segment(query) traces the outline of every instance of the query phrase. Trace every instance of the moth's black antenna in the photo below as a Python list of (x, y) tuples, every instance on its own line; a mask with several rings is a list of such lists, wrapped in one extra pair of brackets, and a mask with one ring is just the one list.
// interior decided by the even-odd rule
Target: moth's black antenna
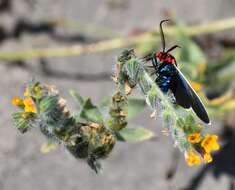
[(164, 22), (168, 22), (170, 20), (168, 19), (164, 20), (163, 19), (160, 23), (160, 32), (162, 44), (163, 52), (165, 52), (165, 39), (162, 27), (162, 25)]
[(176, 48), (182, 48), (180, 46), (176, 45), (173, 46), (166, 51), (166, 53), (168, 53)]

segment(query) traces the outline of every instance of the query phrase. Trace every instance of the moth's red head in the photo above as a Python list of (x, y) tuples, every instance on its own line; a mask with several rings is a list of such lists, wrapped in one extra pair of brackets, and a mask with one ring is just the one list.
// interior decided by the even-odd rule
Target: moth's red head
[(156, 53), (156, 57), (158, 61), (158, 62), (163, 63), (170, 63), (176, 65), (176, 62), (174, 57), (168, 53), (163, 52), (161, 51), (162, 52)]
[(156, 53), (156, 56), (159, 60), (160, 61), (163, 59), (164, 55), (167, 55), (163, 52), (158, 52), (160, 53)]

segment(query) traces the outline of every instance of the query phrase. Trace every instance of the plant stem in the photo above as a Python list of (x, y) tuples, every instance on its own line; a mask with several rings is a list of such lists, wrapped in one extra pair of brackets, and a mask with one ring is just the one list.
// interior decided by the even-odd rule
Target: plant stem
[(98, 36), (115, 37), (119, 36), (117, 32), (112, 30), (112, 29), (102, 26), (93, 25), (95, 24), (93, 23), (84, 23), (77, 20), (68, 19), (62, 18), (58, 18), (60, 19), (52, 20), (48, 20), (51, 22), (56, 24), (56, 26), (64, 28), (72, 28), (76, 29), (81, 33)]
[[(6, 52), (0, 52), (0, 60), (9, 61), (23, 60), (34, 59), (44, 57), (57, 57), (74, 56), (78, 56), (82, 54), (93, 53), (111, 50), (121, 48), (132, 46), (141, 43), (145, 43), (154, 41), (158, 42), (159, 38), (158, 32), (154, 31), (150, 31), (137, 36), (128, 37), (122, 38), (115, 38), (110, 40), (102, 41), (97, 43), (85, 45), (76, 45), (63, 47), (53, 48), (48, 48), (36, 49), (24, 50), (16, 52), (12, 51)], [(226, 30), (228, 29), (235, 28), (235, 17), (232, 18), (194, 26), (190, 26), (184, 27), (184, 31), (186, 35), (193, 36), (201, 34), (213, 33)], [(170, 26), (165, 29), (165, 34), (173, 36), (177, 34), (178, 26)]]

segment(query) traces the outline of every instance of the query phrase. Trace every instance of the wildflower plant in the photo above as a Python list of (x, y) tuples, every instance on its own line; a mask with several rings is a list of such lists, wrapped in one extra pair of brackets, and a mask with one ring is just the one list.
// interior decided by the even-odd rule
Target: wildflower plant
[[(162, 126), (164, 131), (168, 131), (172, 138), (175, 146), (179, 148), (184, 155), (186, 163), (190, 166), (198, 165), (202, 163), (210, 163), (213, 159), (211, 153), (219, 149), (218, 136), (213, 134), (205, 134), (203, 130), (205, 126), (200, 122), (191, 110), (186, 110), (178, 106), (173, 103), (173, 97), (171, 93), (163, 94), (155, 82), (155, 78), (151, 74), (144, 61), (136, 56), (133, 50), (124, 50), (118, 57), (115, 74), (113, 78), (116, 84), (116, 88), (112, 97), (105, 98), (100, 104), (94, 105), (90, 98), (81, 97), (78, 92), (70, 91), (70, 93), (78, 105), (78, 109), (73, 113), (68, 108), (65, 101), (54, 86), (43, 84), (36, 81), (29, 82), (24, 93), (24, 98), (14, 97), (11, 103), (20, 110), (12, 114), (13, 124), (22, 134), (33, 128), (39, 128), (42, 133), (47, 137), (48, 142), (41, 147), (41, 152), (46, 153), (55, 148), (59, 144), (63, 145), (75, 158), (86, 160), (90, 167), (97, 173), (101, 167), (100, 164), (100, 159), (108, 157), (118, 141), (129, 141), (133, 142), (145, 140), (155, 137), (153, 132), (141, 127), (130, 127), (129, 118), (134, 117), (138, 114), (148, 105), (153, 111), (151, 118), (158, 117), (162, 118)], [(206, 25), (190, 26), (182, 26), (177, 25), (166, 28), (166, 33), (181, 45), (181, 50), (176, 52), (175, 56), (179, 65), (180, 69), (190, 80), (191, 85), (198, 94), (203, 102), (211, 118), (216, 118), (226, 122), (226, 118), (235, 108), (235, 103), (234, 92), (228, 89), (230, 82), (234, 77), (235, 69), (234, 65), (235, 55), (233, 48), (228, 48), (225, 52), (215, 59), (209, 59), (202, 50), (189, 36), (193, 36), (205, 33), (212, 33), (234, 27), (234, 18), (222, 21), (218, 21)], [(78, 55), (89, 52), (95, 52), (102, 51), (129, 46), (134, 46), (139, 54), (146, 54), (156, 50), (160, 37), (158, 32), (154, 31), (150, 31), (140, 35), (126, 38), (119, 38), (88, 45), (55, 49), (48, 49), (34, 50), (19, 52), (0, 52), (0, 59), (5, 60), (23, 60), (31, 58), (44, 57)], [(133, 98), (132, 95), (135, 88), (139, 89), (143, 98)], [(215, 98), (211, 99), (207, 98), (207, 94), (218, 94)]]
[[(42, 146), (41, 151), (46, 153), (55, 148), (57, 144), (62, 144), (76, 159), (85, 159), (90, 167), (97, 173), (101, 167), (99, 159), (106, 158), (111, 152), (117, 141), (141, 141), (154, 137), (154, 133), (144, 128), (130, 128), (128, 119), (143, 110), (146, 104), (151, 108), (153, 112), (152, 117), (159, 116), (163, 118), (163, 126), (164, 130), (171, 134), (175, 145), (184, 153), (186, 162), (189, 166), (198, 165), (202, 163), (208, 163), (212, 161), (211, 152), (219, 149), (218, 138), (216, 135), (208, 134), (203, 134), (203, 125), (196, 120), (194, 113), (190, 110), (183, 109), (178, 106), (173, 104), (171, 93), (164, 95), (155, 82), (149, 71), (145, 66), (146, 63), (141, 59), (137, 58), (133, 50), (124, 50), (118, 58), (116, 65), (116, 71), (113, 79), (116, 84), (116, 90), (113, 96), (107, 99), (97, 106), (93, 104), (90, 98), (84, 98), (74, 91), (69, 91), (77, 103), (79, 108), (75, 113), (71, 113), (66, 104), (66, 100), (61, 97), (58, 91), (54, 86), (42, 84), (33, 80), (28, 84), (24, 93), (24, 98), (16, 97), (12, 99), (12, 104), (18, 107), (20, 111), (12, 114), (14, 125), (20, 132), (24, 133), (33, 128), (38, 127), (42, 133), (47, 137), (48, 143)], [(137, 86), (143, 95), (144, 99), (135, 99), (131, 98), (132, 91)]]
[(79, 108), (76, 113), (72, 114), (69, 110), (66, 104), (66, 100), (60, 97), (58, 90), (54, 86), (42, 84), (32, 80), (27, 86), (24, 94), (24, 98), (16, 97), (12, 98), (12, 104), (18, 107), (20, 111), (12, 114), (14, 126), (23, 134), (32, 128), (39, 128), (42, 133), (47, 137), (48, 143), (43, 145), (41, 149), (42, 152), (46, 153), (55, 148), (59, 144), (64, 145), (67, 150), (77, 159), (85, 159), (90, 167), (97, 173), (101, 167), (99, 159), (107, 157), (111, 152), (117, 140), (126, 141), (140, 141), (153, 137), (153, 133), (146, 129), (141, 128), (129, 129), (125, 129), (127, 126), (127, 100), (123, 95), (117, 92), (107, 101), (98, 106), (93, 105), (90, 98), (85, 99), (78, 94), (77, 92), (73, 91), (70, 92), (75, 99), (79, 106)]
[[(163, 120), (163, 129), (168, 132), (172, 136), (175, 146), (179, 148), (184, 154), (186, 162), (189, 166), (198, 165), (202, 163), (208, 163), (212, 162), (211, 152), (218, 150), (220, 147), (218, 143), (218, 136), (211, 134), (204, 134), (203, 130), (203, 126), (196, 118), (194, 114), (191, 110), (186, 110), (174, 104), (171, 92), (167, 94), (163, 94), (159, 88), (147, 67), (143, 59), (136, 57), (133, 49), (130, 50), (124, 50), (118, 58), (116, 65), (116, 71), (113, 79), (116, 84), (116, 90), (113, 96), (108, 98), (97, 106), (93, 104), (90, 98), (84, 98), (74, 91), (69, 91), (77, 103), (79, 108), (75, 113), (71, 113), (66, 104), (66, 100), (61, 97), (57, 89), (53, 86), (40, 83), (36, 81), (32, 81), (28, 84), (24, 93), (24, 98), (16, 97), (12, 99), (12, 104), (18, 107), (20, 111), (12, 114), (14, 125), (20, 132), (25, 133), (30, 129), (37, 127), (48, 138), (48, 143), (42, 146), (41, 151), (46, 153), (55, 148), (58, 144), (62, 144), (76, 159), (85, 159), (90, 167), (97, 173), (101, 167), (99, 160), (108, 156), (111, 152), (117, 141), (141, 141), (154, 137), (154, 133), (144, 128), (130, 128), (127, 120), (143, 110), (146, 104), (152, 109), (153, 113), (150, 117), (155, 117), (160, 116)], [(209, 108), (215, 106), (222, 101), (230, 100), (230, 96), (221, 100), (215, 100), (212, 104), (206, 97), (201, 94), (202, 99)], [(145, 99), (135, 99), (131, 98), (134, 87), (138, 87), (144, 98)], [(200, 91), (201, 85), (195, 82), (192, 86)]]
[[(24, 99), (14, 98), (12, 102), (15, 106), (18, 106), (21, 111), (13, 114), (13, 119), (15, 127), (21, 132), (24, 133), (33, 127), (38, 127), (43, 134), (48, 138), (50, 144), (53, 143), (62, 144), (77, 158), (86, 159), (91, 168), (98, 172), (100, 166), (98, 159), (105, 157), (110, 153), (116, 141), (114, 134), (108, 129), (95, 117), (91, 118), (87, 117), (87, 111), (97, 108), (88, 100), (83, 104), (84, 107), (81, 111), (79, 117), (72, 116), (66, 105), (66, 101), (61, 97), (55, 87), (48, 85), (43, 85), (38, 82), (31, 81), (28, 85), (24, 94), (26, 96)], [(48, 147), (44, 147), (45, 151)]]

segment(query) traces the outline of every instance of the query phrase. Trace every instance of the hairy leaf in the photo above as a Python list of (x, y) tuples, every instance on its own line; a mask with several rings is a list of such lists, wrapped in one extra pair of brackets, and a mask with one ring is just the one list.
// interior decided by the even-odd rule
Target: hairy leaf
[(133, 99), (129, 99), (128, 102), (127, 113), (128, 111), (128, 118), (132, 118), (136, 116), (142, 112), (142, 110), (143, 112), (146, 105), (146, 103), (144, 99), (136, 98), (131, 98)]
[(117, 136), (118, 136), (118, 139), (122, 141), (126, 141), (135, 142), (147, 140), (155, 136), (153, 132), (147, 129), (143, 128), (139, 128), (141, 127), (137, 128), (125, 128), (120, 131)]

